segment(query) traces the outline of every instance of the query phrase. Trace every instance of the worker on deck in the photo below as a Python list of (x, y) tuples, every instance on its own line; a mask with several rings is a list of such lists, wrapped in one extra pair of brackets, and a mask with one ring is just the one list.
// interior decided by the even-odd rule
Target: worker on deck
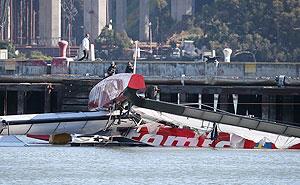
[(84, 59), (88, 59), (89, 55), (89, 43), (90, 45), (89, 41), (89, 37), (90, 37), (88, 33), (87, 33), (82, 41), (82, 45), (83, 55), (84, 53), (83, 57), (78, 60), (78, 61), (82, 61)]

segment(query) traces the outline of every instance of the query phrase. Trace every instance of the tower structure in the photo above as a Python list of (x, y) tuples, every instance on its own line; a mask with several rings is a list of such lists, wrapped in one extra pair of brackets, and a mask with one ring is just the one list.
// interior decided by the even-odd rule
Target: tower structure
[(39, 45), (52, 46), (57, 46), (57, 44), (61, 37), (61, 4), (60, 0), (50, 0), (52, 1), (46, 0), (40, 0), (39, 9), (39, 37), (40, 37), (39, 41)]
[(101, 31), (108, 23), (107, 24), (108, 6), (108, 0), (85, 0), (84, 3), (84, 32), (90, 34), (92, 40), (96, 39), (101, 32)]
[(149, 0), (140, 0), (139, 3), (139, 40), (142, 41), (148, 41), (149, 39), (149, 22), (150, 24), (149, 17)]
[(115, 30), (118, 32), (124, 32), (126, 31), (127, 21), (127, 0), (117, 0), (115, 7), (116, 5), (116, 19)]

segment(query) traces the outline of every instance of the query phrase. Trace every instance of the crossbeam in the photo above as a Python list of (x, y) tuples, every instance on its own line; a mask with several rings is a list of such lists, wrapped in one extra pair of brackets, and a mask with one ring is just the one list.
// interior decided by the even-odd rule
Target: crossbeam
[(125, 94), (128, 98), (130, 102), (139, 107), (158, 111), (197, 119), (229, 125), (246, 128), (259, 131), (267, 132), (280, 135), (292, 137), (296, 137), (300, 138), (300, 127), (283, 123), (260, 119), (247, 117), (242, 115), (236, 115), (231, 113), (225, 112), (216, 112), (208, 110), (191, 107), (165, 102), (147, 99), (140, 97), (136, 94), (136, 90), (131, 89), (127, 89)]

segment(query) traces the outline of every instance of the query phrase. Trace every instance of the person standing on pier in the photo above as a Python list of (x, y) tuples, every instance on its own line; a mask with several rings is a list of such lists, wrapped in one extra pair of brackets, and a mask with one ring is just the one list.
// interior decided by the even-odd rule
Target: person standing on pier
[(90, 37), (88, 33), (87, 33), (82, 41), (82, 48), (84, 56), (77, 61), (82, 61), (84, 59), (88, 59), (89, 55), (89, 43), (90, 45), (89, 41), (89, 37)]
[(117, 74), (118, 70), (117, 71), (117, 66), (113, 60), (107, 71), (107, 76), (111, 76), (115, 74)]
[(125, 70), (125, 73), (133, 73), (134, 68), (131, 62), (128, 62), (127, 66)]

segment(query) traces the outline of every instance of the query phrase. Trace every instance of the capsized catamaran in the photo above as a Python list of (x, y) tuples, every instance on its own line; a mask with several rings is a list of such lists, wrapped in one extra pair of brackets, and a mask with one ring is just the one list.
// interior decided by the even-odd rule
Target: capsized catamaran
[(197, 119), (188, 117), (175, 115), (143, 108), (134, 107), (133, 109), (140, 114), (145, 123), (140, 125), (137, 129), (132, 129), (126, 137), (154, 146), (170, 146), (193, 147), (204, 147), (227, 148), (235, 148), (254, 149), (262, 148), (275, 149), (279, 148), (284, 149), (299, 149), (300, 138), (281, 135), (279, 134), (275, 134), (237, 126), (228, 125), (220, 123), (216, 124), (212, 122)]
[(104, 79), (93, 88), (90, 93), (88, 107), (91, 112), (65, 113), (53, 113), (22, 115), (1, 116), (0, 131), (0, 135), (50, 135), (54, 136), (62, 134), (82, 134), (97, 135), (102, 134), (114, 136), (116, 135), (154, 146), (174, 146), (197, 147), (219, 147), (242, 148), (269, 148), (300, 149), (300, 127), (292, 125), (264, 120), (218, 111), (217, 112), (164, 102), (152, 100), (145, 97), (145, 93), (146, 87), (143, 76), (136, 74), (127, 74), (114, 75)]

